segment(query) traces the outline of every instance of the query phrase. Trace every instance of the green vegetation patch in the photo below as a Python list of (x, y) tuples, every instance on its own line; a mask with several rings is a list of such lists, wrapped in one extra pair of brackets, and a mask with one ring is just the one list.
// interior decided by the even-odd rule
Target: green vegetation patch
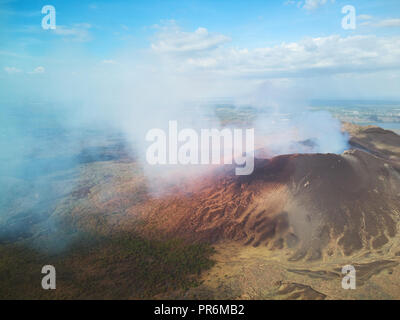
[(236, 124), (241, 125), (249, 125), (256, 119), (258, 112), (255, 108), (249, 107), (237, 107), (230, 105), (218, 105), (215, 109), (215, 114), (220, 121), (222, 125)]
[[(214, 263), (210, 258), (214, 251), (212, 247), (206, 244), (188, 244), (181, 240), (148, 240), (135, 235), (121, 235), (110, 237), (95, 237), (87, 235), (81, 238), (70, 246), (68, 250), (57, 254), (46, 254), (25, 246), (14, 244), (6, 244), (0, 245), (0, 299), (126, 299), (130, 298), (137, 299), (151, 298), (158, 294), (176, 290), (183, 290), (199, 285), (198, 277), (202, 271), (211, 267)], [(43, 276), (40, 271), (44, 265), (52, 265), (56, 267), (57, 290), (43, 290), (40, 283)]]

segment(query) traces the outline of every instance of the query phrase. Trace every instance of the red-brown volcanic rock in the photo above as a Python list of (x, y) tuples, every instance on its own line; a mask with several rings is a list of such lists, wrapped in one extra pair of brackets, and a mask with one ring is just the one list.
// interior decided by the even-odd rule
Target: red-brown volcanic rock
[(396, 234), (400, 208), (400, 174), (386, 161), (361, 150), (351, 150), (342, 155), (328, 154), (309, 154), (285, 155), (270, 159), (257, 159), (254, 173), (249, 176), (235, 176), (233, 168), (216, 170), (213, 175), (202, 177), (182, 188), (175, 190), (169, 195), (151, 201), (151, 205), (145, 207), (144, 216), (147, 222), (145, 229), (162, 231), (171, 235), (178, 235), (189, 239), (213, 242), (228, 240), (240, 241), (243, 245), (266, 246), (271, 249), (293, 248), (295, 253), (291, 259), (319, 259), (324, 252), (331, 254), (338, 250), (347, 255), (363, 248), (370, 249), (378, 249), (387, 243)]
[[(365, 150), (355, 149), (347, 151), (343, 155), (329, 154), (298, 154), (278, 156), (272, 159), (256, 159), (254, 173), (248, 176), (236, 176), (233, 167), (224, 167), (171, 190), (164, 196), (150, 199), (139, 208), (145, 221), (143, 228), (145, 233), (160, 233), (213, 243), (228, 240), (238, 241), (244, 245), (265, 246), (271, 249), (292, 249), (292, 260), (304, 259), (313, 260), (321, 258), (326, 254), (350, 255), (362, 249), (369, 250), (378, 250), (390, 242), (397, 232), (397, 227), (400, 216), (400, 177), (393, 151), (389, 160), (386, 153), (380, 148), (381, 157), (375, 152), (369, 152), (366, 144)], [(400, 137), (390, 132), (391, 143), (400, 146)], [(368, 136), (357, 140), (365, 144), (364, 140), (369, 141), (368, 132), (362, 132)]]

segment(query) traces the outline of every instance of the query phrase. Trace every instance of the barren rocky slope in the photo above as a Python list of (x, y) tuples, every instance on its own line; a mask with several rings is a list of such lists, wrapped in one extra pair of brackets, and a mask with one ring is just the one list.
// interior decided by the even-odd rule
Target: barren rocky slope
[(371, 144), (376, 138), (369, 135), (384, 134), (390, 137), (390, 144), (400, 145), (400, 137), (377, 128), (372, 129), (368, 128), (359, 136), (352, 137), (351, 144), (357, 143), (357, 148), (345, 152), (341, 155), (329, 154), (299, 154), (279, 156), (272, 159), (257, 159), (254, 173), (249, 176), (235, 176), (233, 169), (220, 169), (212, 175), (199, 178), (194, 183), (172, 191), (169, 195), (153, 200), (151, 205), (145, 208), (143, 216), (150, 230), (158, 229), (169, 234), (177, 234), (190, 239), (214, 242), (232, 240), (247, 246), (266, 246), (270, 249), (290, 249), (293, 253), (289, 260), (305, 259), (310, 260), (322, 259), (324, 255), (350, 255), (362, 249), (375, 251), (390, 243), (397, 233), (397, 227), (400, 217), (400, 176), (394, 151), (380, 149), (375, 143), (372, 149)]
[[(169, 292), (156, 296), (161, 298), (276, 299), (400, 299), (400, 237), (399, 230), (400, 208), (400, 137), (393, 132), (374, 127), (362, 127), (346, 124), (343, 129), (350, 133), (349, 149), (342, 154), (300, 154), (284, 155), (269, 159), (258, 156), (254, 173), (249, 176), (235, 176), (233, 167), (225, 166), (188, 180), (182, 179), (179, 184), (171, 184), (163, 188), (164, 192), (155, 195), (148, 188), (148, 179), (134, 162), (97, 163), (87, 167), (81, 174), (81, 182), (72, 194), (72, 200), (56, 209), (80, 230), (94, 230), (98, 233), (135, 232), (148, 239), (182, 238), (191, 243), (210, 243), (216, 248), (215, 266), (201, 274), (202, 285), (183, 291)], [(357, 290), (343, 290), (341, 286), (341, 268), (348, 264), (355, 265), (357, 272)], [(156, 182), (162, 187), (164, 182), (160, 178)]]

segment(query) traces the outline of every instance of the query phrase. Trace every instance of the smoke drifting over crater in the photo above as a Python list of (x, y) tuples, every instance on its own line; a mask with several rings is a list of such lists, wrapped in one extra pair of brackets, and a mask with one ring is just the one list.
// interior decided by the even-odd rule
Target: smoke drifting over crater
[(342, 132), (340, 121), (332, 117), (332, 115), (324, 111), (315, 111), (309, 110), (310, 101), (300, 87), (284, 85), (279, 86), (275, 85), (270, 82), (266, 82), (261, 85), (250, 95), (244, 96), (237, 99), (238, 104), (252, 106), (256, 108), (258, 112), (257, 117), (254, 122), (257, 137), (256, 142), (256, 146), (263, 149), (262, 153), (264, 156), (271, 157), (284, 154), (301, 153), (341, 153), (348, 148), (348, 133)]
[[(51, 228), (57, 231), (57, 205), (61, 197), (65, 197), (78, 187), (84, 165), (91, 162), (113, 160), (116, 152), (124, 152), (124, 157), (134, 159), (141, 167), (147, 179), (148, 189), (156, 194), (160, 194), (159, 176), (173, 184), (179, 184), (182, 177), (209, 172), (209, 168), (194, 168), (182, 165), (155, 168), (147, 164), (145, 158), (146, 150), (149, 144), (145, 139), (147, 132), (154, 128), (166, 129), (170, 120), (177, 120), (180, 128), (205, 129), (231, 127), (255, 128), (256, 149), (262, 149), (266, 158), (289, 153), (341, 153), (346, 147), (346, 136), (340, 132), (340, 123), (328, 114), (307, 111), (307, 94), (292, 84), (280, 81), (262, 83), (258, 80), (201, 73), (188, 73), (176, 68), (176, 64), (156, 50), (150, 50), (132, 55), (129, 49), (114, 55), (113, 63), (93, 62), (92, 58), (73, 48), (64, 51), (59, 47), (57, 59), (46, 58), (45, 71), (38, 79), (24, 73), (9, 80), (0, 96), (4, 109), (2, 123), (7, 123), (2, 130), (1, 184), (6, 187), (1, 190), (2, 206), (5, 210), (0, 215), (0, 235), (4, 240), (10, 235), (24, 238), (36, 234), (48, 217), (52, 216)], [(239, 117), (232, 123), (227, 123), (215, 113), (216, 104), (210, 103), (221, 97), (228, 97), (232, 108), (250, 107), (254, 112), (252, 121)], [(27, 221), (35, 222), (33, 228)], [(13, 195), (22, 195), (18, 200)]]

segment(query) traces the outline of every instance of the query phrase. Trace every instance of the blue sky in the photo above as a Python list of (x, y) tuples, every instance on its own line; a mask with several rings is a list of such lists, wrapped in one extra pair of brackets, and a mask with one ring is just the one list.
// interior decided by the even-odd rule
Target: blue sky
[[(31, 81), (34, 74), (52, 81), (67, 71), (90, 73), (95, 67), (97, 72), (110, 72), (99, 69), (115, 65), (112, 72), (156, 64), (160, 69), (179, 70), (179, 75), (198, 82), (200, 76), (217, 81), (228, 78), (256, 79), (260, 81), (296, 81), (300, 79), (310, 88), (319, 83), (332, 86), (343, 81), (362, 81), (366, 86), (365, 97), (375, 88), (374, 97), (396, 97), (396, 87), (400, 82), (398, 76), (398, 47), (400, 32), (400, 2), (396, 0), (355, 0), (351, 1), (329, 0), (283, 1), (251, 0), (247, 1), (201, 0), (102, 1), (14, 1), (0, 0), (0, 81), (15, 88)], [(42, 30), (41, 25), (41, 7), (51, 3), (56, 9), (57, 30)], [(356, 30), (345, 30), (341, 28), (342, 7), (348, 4), (355, 6), (358, 18)], [(349, 96), (365, 95), (358, 87), (352, 93), (338, 87), (338, 95)], [(325, 92), (321, 89), (321, 96), (332, 97), (336, 91)], [(222, 90), (221, 95), (229, 94), (229, 90)], [(387, 80), (388, 87), (381, 82)]]
[[(57, 24), (64, 26), (86, 23), (91, 25), (92, 41), (86, 43), (86, 47), (93, 47), (103, 52), (111, 52), (124, 44), (117, 41), (118, 34), (131, 40), (131, 44), (140, 47), (146, 47), (153, 31), (152, 26), (174, 19), (183, 29), (194, 30), (201, 27), (230, 36), (233, 44), (249, 47), (265, 46), (285, 41), (296, 41), (304, 37), (315, 37), (333, 34), (349, 35), (349, 31), (342, 30), (340, 22), (342, 18), (341, 9), (346, 3), (355, 6), (358, 15), (370, 15), (377, 19), (400, 18), (400, 3), (396, 0), (366, 0), (328, 2), (313, 10), (302, 9), (288, 1), (254, 0), (249, 1), (205, 0), (187, 0), (173, 1), (169, 0), (127, 1), (56, 1), (0, 1), (0, 10), (2, 25), (2, 48), (17, 46), (25, 39), (29, 38), (29, 34), (21, 32), (25, 28), (39, 28), (43, 16), (40, 11), (43, 5), (52, 4), (57, 10)], [(372, 31), (383, 34), (398, 34), (398, 29), (389, 28)], [(35, 38), (49, 41), (45, 31), (35, 34)], [(364, 28), (357, 33), (371, 33), (371, 28)], [(32, 45), (31, 50), (40, 50)]]

